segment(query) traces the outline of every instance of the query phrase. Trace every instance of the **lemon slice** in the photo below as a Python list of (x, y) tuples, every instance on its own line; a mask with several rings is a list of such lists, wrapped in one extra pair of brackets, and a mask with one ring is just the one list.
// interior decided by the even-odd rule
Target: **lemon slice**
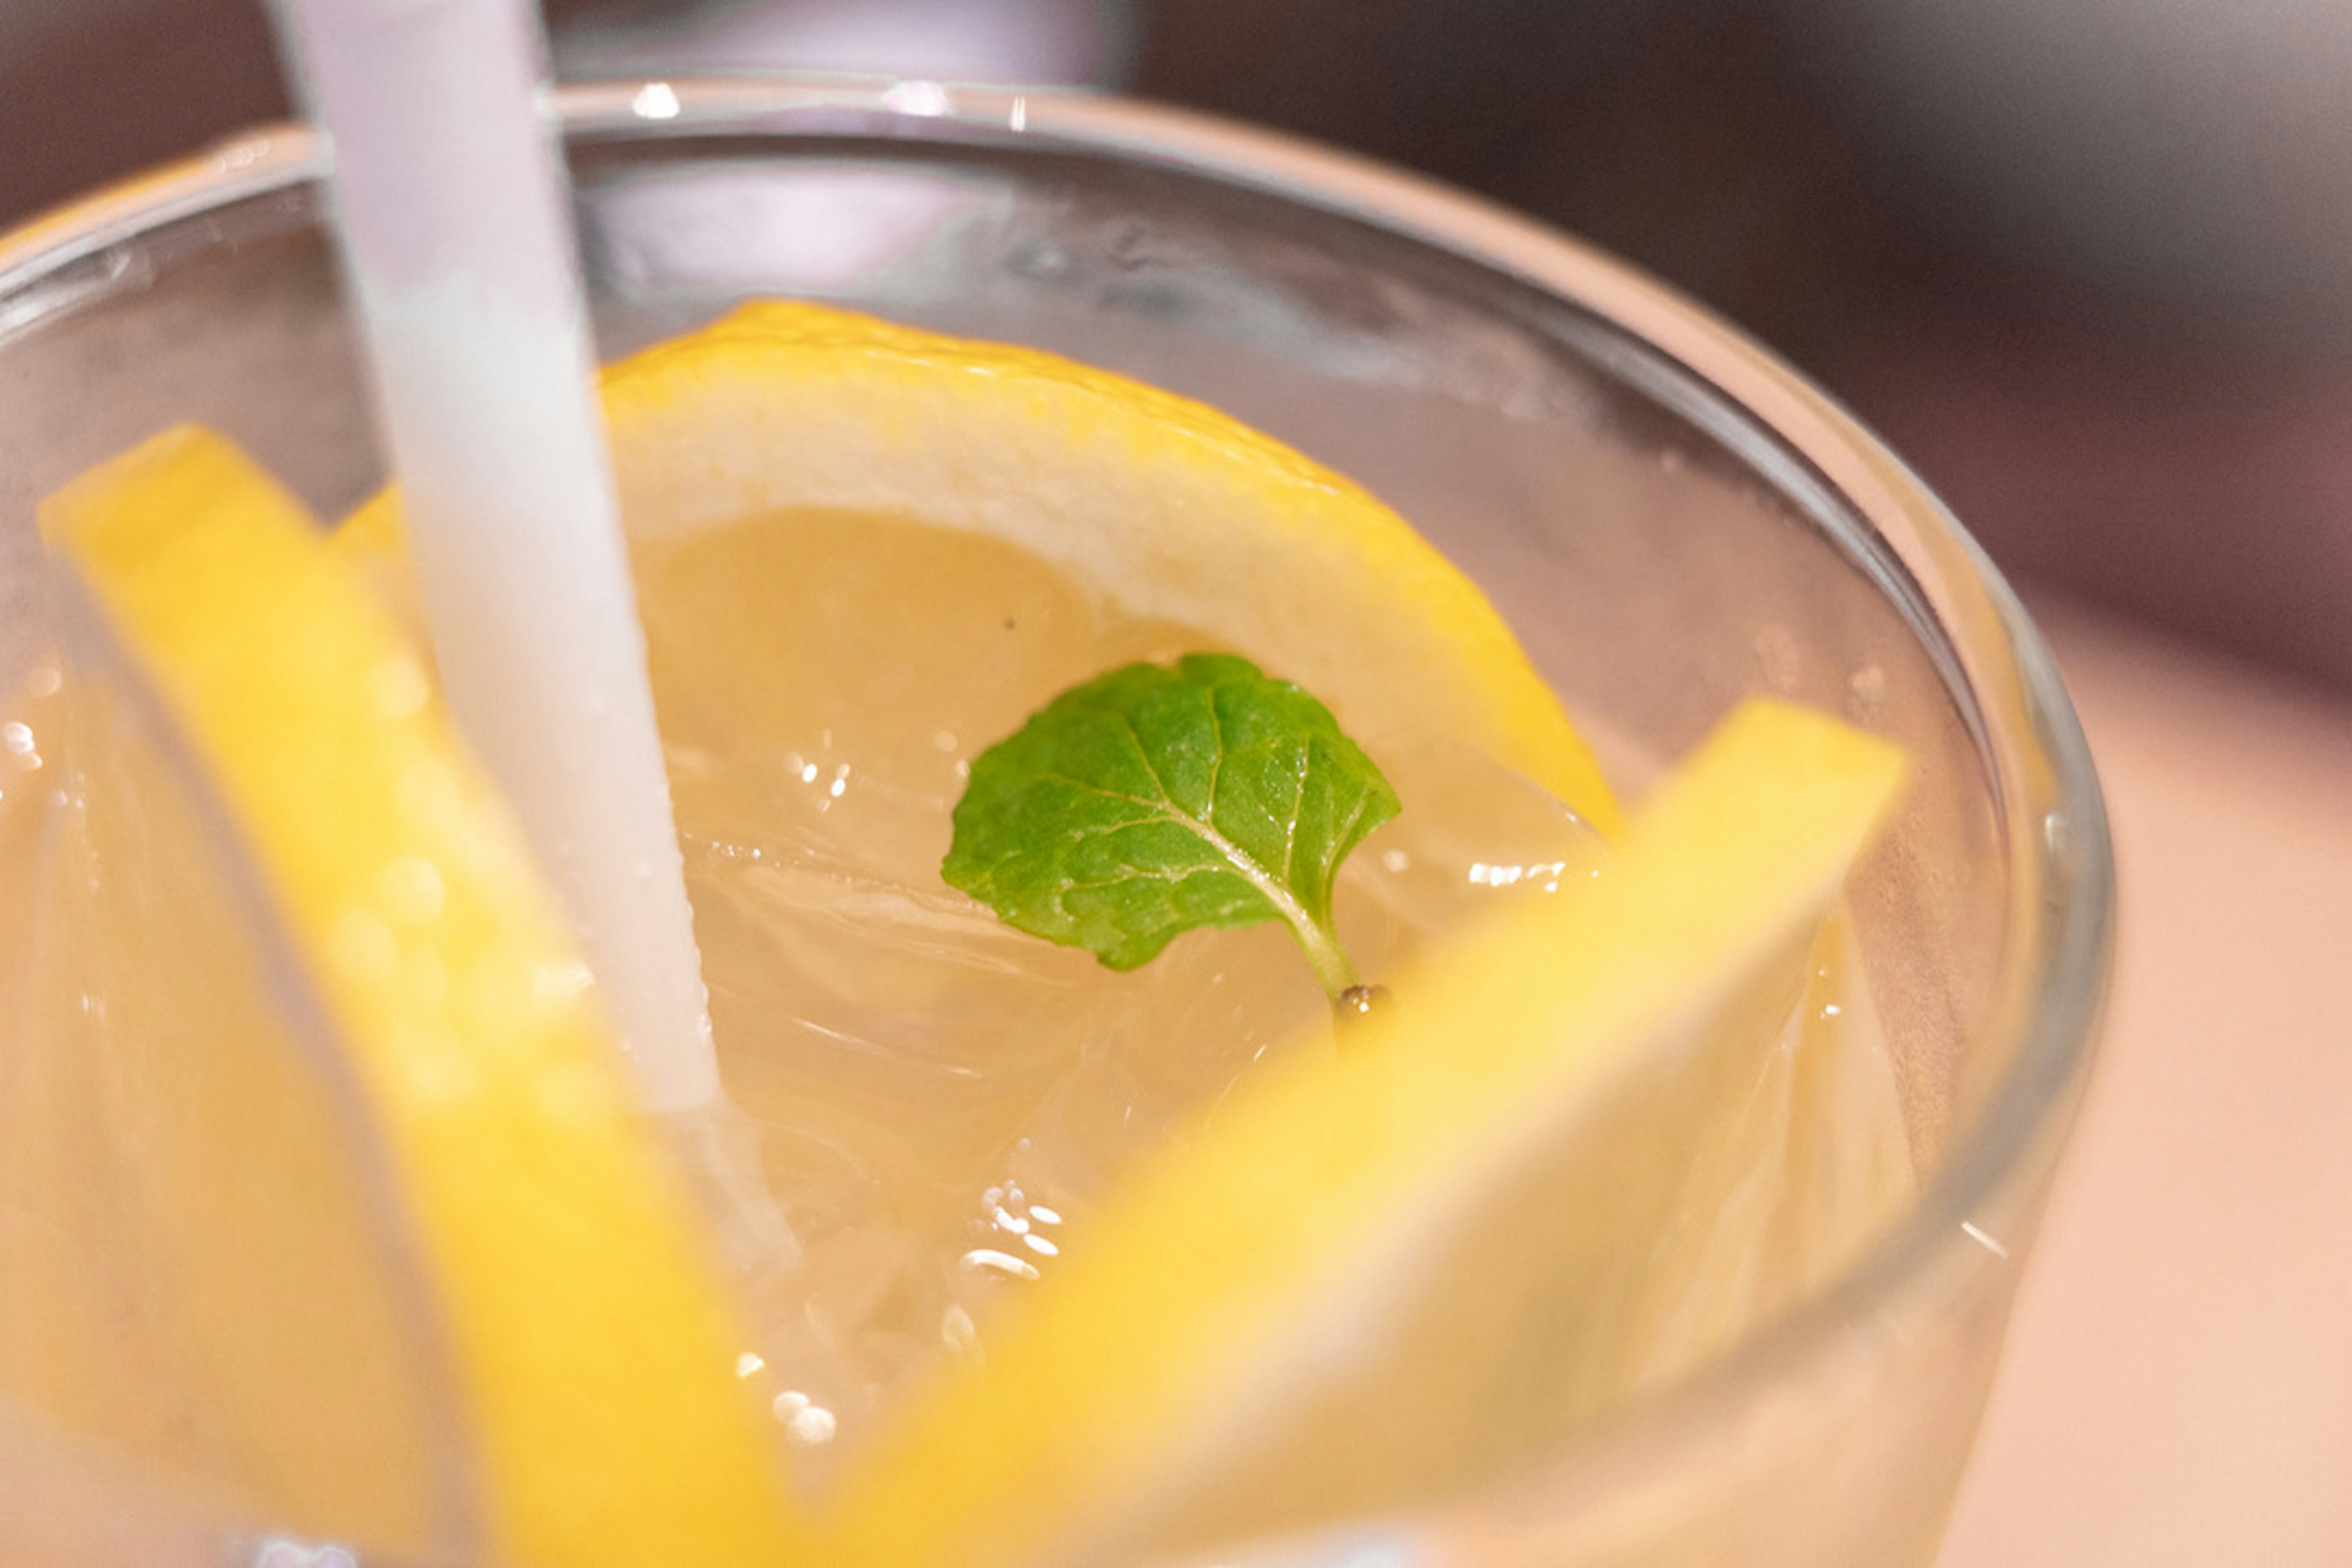
[[(1039, 351), (949, 338), (814, 304), (764, 300), (609, 367), (603, 386), (623, 512), (640, 544), (788, 509), (905, 516), (1018, 545), (1122, 613), (1195, 628), (1317, 693), (1370, 752), (1444, 734), (1525, 773), (1605, 835), (1617, 826), (1617, 806), (1590, 752), (1490, 603), (1411, 527), (1359, 486), (1206, 405)], [(350, 520), (344, 548), (377, 556), (396, 551), (396, 501), (386, 493)]]
[[(1665, 1068), (1762, 1048), (1845, 871), (1896, 797), (1907, 763), (1893, 746), (1809, 712), (1760, 700), (1740, 709), (1631, 819), (1608, 877), (1433, 960), (1336, 1059), (1298, 1053), (1234, 1095), (1197, 1138), (1153, 1155), (1070, 1242), (1068, 1266), (1000, 1324), (981, 1366), (959, 1370), (915, 1408), (852, 1479), (821, 1558), (862, 1568), (1079, 1561), (1098, 1551), (1315, 1517), (1322, 1506), (1400, 1505), (1343, 1457), (1323, 1468), (1276, 1440), (1287, 1415), (1364, 1375), (1358, 1358), (1464, 1227), (1528, 1169), (1572, 1151), (1571, 1179), (1546, 1181), (1538, 1244), (1583, 1294), (1556, 1331), (1575, 1354), (1604, 1360), (1642, 1332), (1643, 1247), (1623, 1268), (1628, 1227), (1675, 1228), (1678, 1154), (1706, 1131), (1706, 1102), (1673, 1084), (1660, 1117), (1621, 1114)], [(1232, 1511), (1227, 1493), (1286, 1492), (1272, 1514)]]
[[(178, 1150), (204, 1207), (151, 1236), (186, 1287), (163, 1360), (211, 1368), (227, 1448), (277, 1453), (236, 1472), (262, 1504), (302, 1519), (352, 1492), (348, 1472), (325, 1484), (294, 1435), (373, 1418), (369, 1408), (304, 1410), (302, 1369), (323, 1376), (314, 1398), (366, 1392), (332, 1352), (399, 1338), (389, 1326), (346, 1339), (298, 1299), (358, 1247), (315, 1218), (317, 1194), (296, 1180), (345, 1184), (373, 1157), (381, 1188), (331, 1213), (393, 1210), (420, 1279), (428, 1347), (453, 1369), (457, 1431), (427, 1428), (383, 1449), (405, 1464), (418, 1441), (472, 1452), (478, 1532), (497, 1562), (541, 1567), (785, 1561), (791, 1532), (772, 1455), (732, 1375), (737, 1341), (697, 1216), (630, 1108), (625, 1069), (580, 987), (583, 972), (502, 809), (456, 744), (420, 656), (291, 499), (218, 437), (182, 429), (98, 468), (43, 505), (41, 523), (162, 719), (169, 744), (193, 757), (216, 814), (249, 857), (259, 905), (290, 957), (263, 987), (280, 1013), (317, 1015), (334, 1041), (305, 1079), (235, 1031), (216, 1043), (252, 1075), (202, 1082), (203, 1055), (153, 1046), (106, 1085), (114, 1127), (137, 1129), (142, 1145), (109, 1151), (117, 1164)], [(165, 953), (154, 960), (176, 992), (123, 984), (168, 1044), (202, 1046), (192, 1025), (220, 1006), (217, 989)], [(121, 944), (170, 927), (193, 933), (232, 922), (234, 911), (170, 907), (205, 891), (164, 863)], [(234, 1146), (240, 1127), (288, 1131), (284, 1107), (238, 1094), (298, 1079), (327, 1109), (291, 1127), (312, 1143), (308, 1161)]]

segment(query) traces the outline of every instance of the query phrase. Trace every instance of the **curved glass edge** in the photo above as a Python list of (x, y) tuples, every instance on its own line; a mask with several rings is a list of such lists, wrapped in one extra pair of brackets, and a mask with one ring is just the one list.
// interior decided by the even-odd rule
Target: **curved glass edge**
[(0, 297), (16, 295), (125, 240), (185, 218), (203, 216), (240, 200), (289, 187), (323, 175), (328, 161), (320, 136), (303, 125), (287, 123), (256, 128), (189, 158), (168, 163), (39, 215), (0, 236)]
[[(2112, 962), (2114, 866), (2106, 816), (2089, 749), (2048, 648), (2000, 573), (1924, 484), (1852, 415), (1753, 341), (1680, 293), (1592, 247), (1480, 199), (1345, 153), (1184, 110), (1077, 93), (866, 77), (751, 77), (582, 83), (559, 88), (552, 100), (569, 138), (600, 140), (756, 134), (1027, 143), (1160, 165), (1381, 228), (1530, 284), (1624, 331), (1780, 438), (1818, 481), (1843, 506), (1802, 510), (1829, 527), (1844, 513), (1877, 533), (1840, 541), (1860, 564), (1887, 551), (1916, 591), (1958, 679), (1951, 694), (1975, 725), (1995, 783), (2012, 895), (2000, 993), (1980, 1037), (2008, 1042), (2006, 1075), (1980, 1098), (1917, 1207), (1834, 1286), (1716, 1364), (1651, 1398), (1576, 1447), (1643, 1446), (1821, 1357), (1866, 1312), (1890, 1323), (1926, 1312), (2009, 1258), (1982, 1224), (2030, 1224), (2087, 1079)], [(134, 235), (324, 177), (330, 158), (314, 132), (289, 124), (265, 127), (38, 217), (0, 237), (0, 336), (22, 322), (16, 301)]]

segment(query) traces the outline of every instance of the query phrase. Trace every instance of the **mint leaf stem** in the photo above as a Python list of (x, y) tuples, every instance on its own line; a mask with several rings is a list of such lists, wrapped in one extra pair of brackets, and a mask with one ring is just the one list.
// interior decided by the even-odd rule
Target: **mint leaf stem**
[(1302, 925), (1293, 922), (1292, 929), (1331, 1003), (1337, 1007), (1346, 994), (1361, 984), (1358, 973), (1333, 932), (1311, 924)]

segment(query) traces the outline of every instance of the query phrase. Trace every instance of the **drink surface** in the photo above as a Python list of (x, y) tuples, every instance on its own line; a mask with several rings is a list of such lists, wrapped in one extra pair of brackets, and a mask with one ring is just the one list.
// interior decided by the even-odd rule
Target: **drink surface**
[[(1143, 969), (1123, 974), (1010, 929), (938, 878), (969, 761), (1060, 690), (1112, 667), (1218, 646), (1196, 628), (1126, 615), (1016, 546), (902, 517), (798, 509), (641, 545), (637, 574), (724, 1074), (735, 1103), (760, 1126), (763, 1169), (797, 1242), (797, 1258), (756, 1282), (765, 1330), (751, 1366), (814, 1487), (943, 1361), (985, 1355), (991, 1318), (1083, 1242), (1091, 1201), (1139, 1152), (1185, 1131), (1273, 1055), (1343, 1050), (1311, 973), (1280, 926), (1191, 933)], [(1910, 1190), (1909, 1161), (1883, 1041), (1841, 926), (1822, 935), (1801, 988), (1776, 995), (1713, 1119), (1715, 1147), (1681, 1203), (1688, 1234), (1661, 1244), (1653, 1322), (1631, 1338), (1639, 1357), (1552, 1400), (1531, 1398), (1516, 1440), (1500, 1414), (1472, 1447), (1535, 1441), (1631, 1386), (1688, 1366), (1820, 1281)], [(1574, 814), (1514, 771), (1438, 732), (1376, 757), (1406, 805), (1349, 860), (1335, 904), (1343, 936), (1368, 977), (1395, 977), (1436, 942), (1606, 870), (1607, 847)], [(1471, 1296), (1527, 1290), (1504, 1264), (1515, 1246), (1496, 1233), (1483, 1248), (1432, 1261)], [(1425, 1334), (1374, 1352), (1361, 1383), (1410, 1387), (1434, 1372)], [(1528, 1349), (1469, 1342), (1439, 1348), (1464, 1385), (1489, 1385)]]

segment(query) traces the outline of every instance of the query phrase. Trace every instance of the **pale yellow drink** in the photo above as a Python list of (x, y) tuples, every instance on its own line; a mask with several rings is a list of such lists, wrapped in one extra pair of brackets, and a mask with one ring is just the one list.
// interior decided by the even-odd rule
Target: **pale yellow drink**
[[(1197, 1127), (1272, 1061), (1340, 1048), (1326, 999), (1282, 929), (1192, 932), (1144, 969), (1124, 974), (1012, 930), (938, 877), (970, 761), (1059, 690), (1119, 664), (1225, 647), (1217, 634), (1121, 609), (1015, 543), (904, 515), (806, 507), (646, 531), (635, 558), (650, 661), (727, 1087), (782, 1226), (733, 1247), (746, 1330), (735, 1372), (771, 1415), (798, 1495), (819, 1510), (870, 1441), (954, 1364), (985, 1360), (993, 1330), (1086, 1243), (1092, 1207), (1145, 1151)], [(1699, 1152), (1667, 1174), (1631, 1171), (1654, 1240), (1628, 1255), (1643, 1278), (1579, 1338), (1579, 1281), (1546, 1254), (1546, 1207), (1608, 1200), (1612, 1142), (1646, 1137), (1637, 1108), (1616, 1133), (1596, 1129), (1427, 1262), (1431, 1284), (1402, 1296), (1393, 1331), (1369, 1334), (1305, 1420), (1360, 1421), (1411, 1400), (1410, 1443), (1375, 1442), (1346, 1463), (1374, 1468), (1380, 1499), (1410, 1504), (1570, 1432), (1634, 1391), (1699, 1363), (1824, 1279), (1908, 1194), (1910, 1171), (1883, 1046), (1840, 925), (1833, 923), (1759, 998), (1737, 1060), (1701, 1063), (1677, 1089), (1675, 1147)], [(1390, 729), (1378, 761), (1407, 805), (1349, 862), (1337, 907), (1342, 936), (1368, 976), (1404, 976), (1438, 944), (1609, 874), (1607, 842), (1529, 778), (1444, 729)], [(50, 662), (10, 707), (21, 769), (49, 777), (0, 795), (0, 838), (19, 887), (127, 876), (131, 844), (179, 838), (139, 815), (184, 808), (119, 788), (103, 662), (77, 678)], [(237, 1016), (265, 1005), (236, 962), (185, 955), (148, 973), (108, 971), (33, 989), (32, 1038), (86, 1039), (121, 1061), (143, 1059), (121, 1031), (151, 1008)], [(1155, 1538), (1181, 1541), (1316, 1521), (1296, 1498), (1331, 1492), (1313, 1443), (1289, 1449), (1292, 1471), (1238, 1468)], [(341, 1263), (318, 1256), (361, 1320), (394, 1291), (361, 1241)], [(333, 1391), (392, 1430), (430, 1424), (390, 1378)], [(17, 1334), (14, 1385), (37, 1396), (41, 1360), (96, 1353)], [(108, 1404), (68, 1377), (58, 1396), (68, 1419), (106, 1425)], [(391, 604), (406, 608), (399, 565), (354, 537)], [(1531, 1379), (1525, 1336), (1546, 1310), (1566, 1319)], [(364, 1202), (358, 1193), (289, 1199), (289, 1212), (330, 1216)], [(127, 817), (85, 837), (88, 798)], [(299, 1136), (324, 1112), (295, 1110), (276, 1136)], [(163, 864), (145, 874), (203, 879), (205, 867)], [(313, 1221), (299, 1245), (320, 1249), (333, 1226)], [(240, 1086), (278, 1104), (267, 1073)], [(99, 1107), (93, 1143), (120, 1140)], [(397, 1336), (361, 1324), (351, 1342)]]

